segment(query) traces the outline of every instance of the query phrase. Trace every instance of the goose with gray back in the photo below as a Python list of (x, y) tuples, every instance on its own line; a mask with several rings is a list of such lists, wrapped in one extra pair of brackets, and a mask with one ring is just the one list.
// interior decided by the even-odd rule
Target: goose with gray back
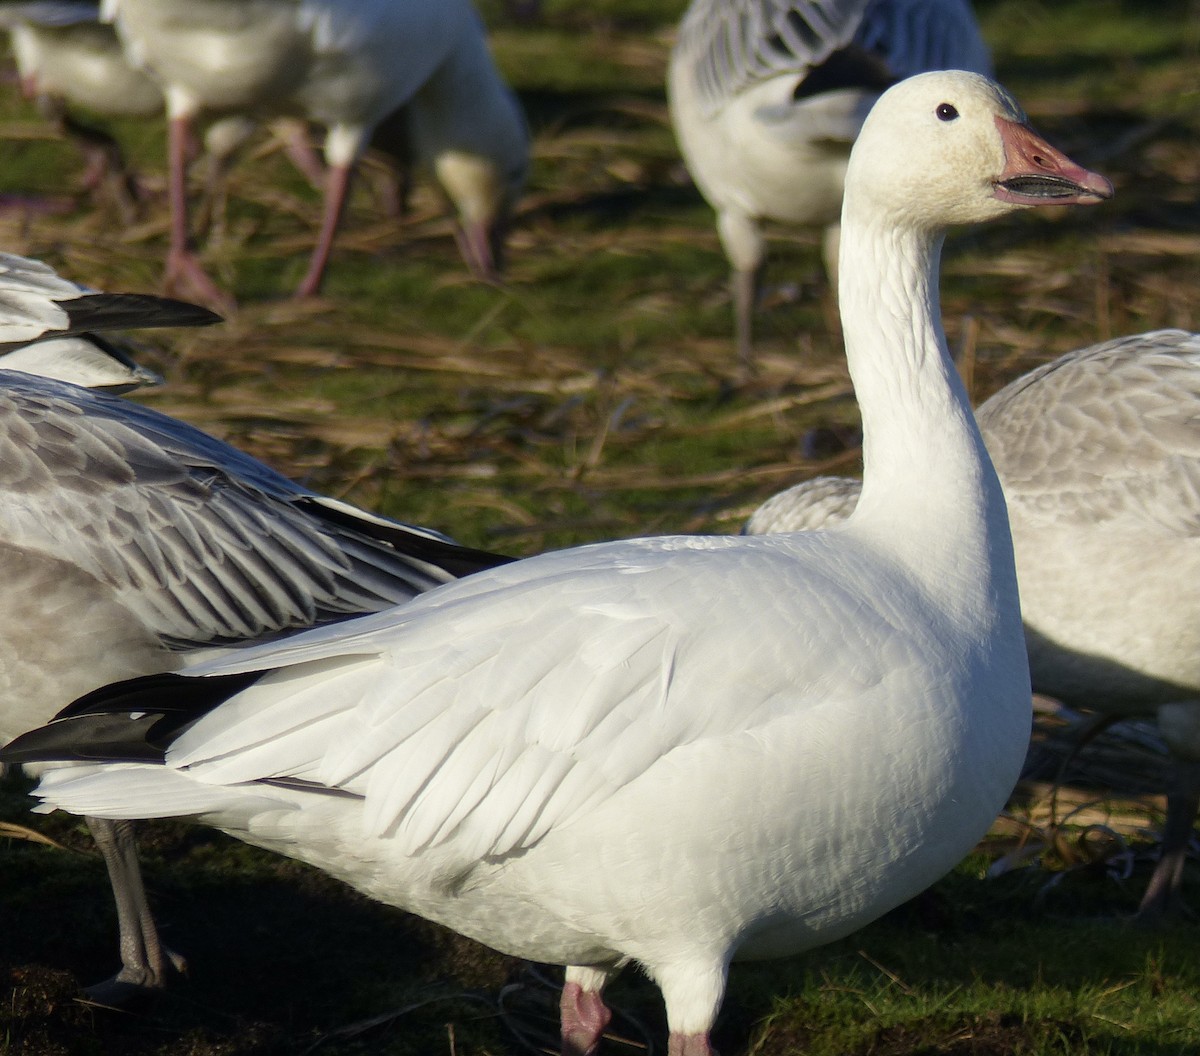
[[(33, 260), (0, 256), (0, 346), (11, 349), (0, 356), (0, 573), (7, 587), (0, 602), (0, 741), (46, 722), (67, 701), (114, 678), (174, 669), (191, 656), (231, 650), (239, 644), (393, 605), (455, 577), (502, 562), (505, 558), (457, 546), (440, 534), (384, 519), (296, 485), (265, 465), (186, 424), (135, 403), (88, 391), (78, 384), (129, 387), (139, 381), (136, 365), (112, 359), (100, 337), (70, 334), (74, 327), (206, 324), (218, 320), (209, 310), (161, 298), (87, 291)], [(113, 980), (94, 989), (93, 996), (110, 1003), (165, 984), (172, 955), (162, 947), (144, 895), (130, 825), (93, 818), (89, 823), (107, 862), (117, 900), (123, 968)], [(72, 662), (63, 664), (63, 643), (69, 643)], [(21, 345), (42, 334), (69, 334)]]
[(737, 351), (744, 370), (752, 366), (752, 316), (757, 282), (766, 254), (763, 221), (825, 227), (825, 260), (836, 284), (838, 222), (849, 151), (868, 111), (883, 89), (907, 76), (934, 69), (964, 69), (990, 76), (991, 60), (967, 0), (693, 0), (682, 20), (667, 72), (671, 119), (683, 157), (699, 190), (716, 212), (718, 234), (730, 265)]
[[(1149, 919), (1182, 912), (1182, 867), (1200, 803), (1200, 639), (1188, 618), (1189, 570), (1200, 563), (1200, 337), (1173, 329), (1121, 338), (1074, 351), (1013, 381), (978, 408), (979, 424), (1002, 483), (1010, 515), (1033, 688), (1076, 707), (1118, 717), (1155, 716), (1176, 763), (1160, 857), (1140, 905), (1139, 917)], [(767, 500), (747, 521), (747, 533), (791, 532), (829, 527), (851, 516), (859, 496), (858, 480), (822, 477), (802, 483)]]

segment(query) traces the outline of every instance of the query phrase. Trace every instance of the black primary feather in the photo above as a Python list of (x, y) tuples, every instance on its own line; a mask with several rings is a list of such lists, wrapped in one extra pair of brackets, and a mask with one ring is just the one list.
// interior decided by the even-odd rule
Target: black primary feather
[(187, 327), (211, 325), (222, 321), (221, 316), (203, 307), (174, 299), (145, 294), (93, 293), (56, 303), (67, 313), (69, 322), (66, 329), (49, 333), (44, 336), (54, 336), (91, 331), (102, 331), (159, 327)]
[(402, 555), (431, 564), (459, 578), (516, 561), (513, 557), (468, 547), (408, 530), (402, 525), (392, 525), (358, 517), (314, 499), (301, 498), (294, 501), (295, 506), (333, 525), (351, 530), (369, 538), (392, 545)]
[(114, 683), (88, 693), (63, 709), (49, 724), (19, 736), (0, 751), (0, 762), (20, 764), (38, 762), (162, 762), (170, 743), (197, 720), (259, 679), (265, 672), (259, 671), (226, 675), (191, 677), (173, 673), (152, 674)]

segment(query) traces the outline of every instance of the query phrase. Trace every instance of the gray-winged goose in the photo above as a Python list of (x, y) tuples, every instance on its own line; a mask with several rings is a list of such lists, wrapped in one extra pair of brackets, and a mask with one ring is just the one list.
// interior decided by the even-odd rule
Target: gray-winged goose
[(706, 1056), (731, 960), (794, 954), (851, 932), (922, 889), (952, 867), (988, 828), (1016, 781), (1030, 731), (1029, 682), (1009, 533), (1000, 488), (942, 337), (936, 295), (943, 228), (996, 217), (1027, 205), (1094, 202), (1112, 193), (1106, 180), (1075, 165), (1035, 135), (1010, 97), (983, 77), (957, 71), (912, 78), (884, 95), (865, 124), (850, 161), (844, 211), (841, 282), (847, 356), (864, 417), (867, 484), (857, 521), (841, 532), (755, 537), (661, 537), (606, 543), (541, 555), (440, 587), (405, 606), (154, 679), (110, 687), (72, 706), (60, 721), (12, 746), (12, 758), (75, 758), (95, 749), (98, 728), (107, 728), (106, 762), (50, 772), (37, 792), (49, 805), (112, 817), (187, 815), (324, 869), (369, 893), (519, 956), (568, 965), (561, 1006), (564, 1053), (593, 1053), (608, 1017), (601, 989), (629, 961), (640, 962), (664, 993), (672, 1056)]
[[(135, 365), (100, 363), (110, 355), (93, 335), (57, 337), (22, 345), (44, 333), (69, 334), (75, 327), (204, 324), (217, 321), (206, 309), (145, 295), (104, 294), (82, 289), (35, 260), (0, 255), (0, 348), (14, 349), (0, 356), (0, 570), (6, 584), (0, 610), (0, 742), (40, 725), (71, 699), (116, 677), (174, 669), (194, 655), (396, 604), (449, 579), (506, 559), (456, 546), (442, 536), (366, 513), (298, 486), (250, 457), (183, 423), (144, 407), (55, 380), (128, 387), (140, 380)], [(130, 827), (94, 819), (90, 824), (107, 861), (117, 899), (123, 967), (113, 982), (94, 991), (104, 1000), (119, 1000), (132, 989), (163, 985), (169, 955), (161, 946), (143, 893)]]
[(743, 367), (751, 364), (752, 316), (757, 278), (766, 255), (762, 221), (827, 227), (826, 259), (833, 276), (837, 257), (837, 226), (849, 150), (870, 107), (885, 87), (905, 77), (933, 69), (961, 69), (991, 75), (990, 58), (967, 0), (693, 0), (683, 18), (669, 64), (668, 89), (672, 121), (683, 157), (701, 193), (717, 213), (717, 230), (731, 266), (736, 342)]
[[(1034, 689), (1078, 707), (1119, 716), (1157, 714), (1161, 730), (1177, 762), (1176, 778), (1168, 791), (1168, 819), (1161, 856), (1141, 904), (1140, 915), (1150, 917), (1181, 908), (1182, 862), (1200, 804), (1200, 642), (1189, 618), (1190, 570), (1200, 559), (1200, 335), (1168, 329), (1118, 339), (1074, 351), (1013, 381), (978, 408), (979, 424), (1001, 480), (1009, 508)], [(771, 497), (753, 514), (745, 529), (751, 533), (798, 531), (829, 526), (850, 516), (858, 499), (859, 482), (850, 478), (816, 478)]]

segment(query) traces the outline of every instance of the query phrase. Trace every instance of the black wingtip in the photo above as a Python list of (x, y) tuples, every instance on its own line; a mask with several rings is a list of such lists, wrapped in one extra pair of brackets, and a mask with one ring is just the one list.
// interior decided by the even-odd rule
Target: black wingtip
[(171, 327), (195, 327), (212, 325), (223, 321), (221, 316), (207, 308), (186, 302), (149, 294), (130, 294), (97, 293), (87, 294), (59, 303), (68, 316), (68, 328), (54, 333), (61, 335), (93, 331)]
[(458, 578), (510, 563), (518, 559), (507, 555), (481, 550), (442, 540), (409, 530), (402, 524), (392, 525), (354, 516), (348, 512), (313, 499), (302, 498), (296, 501), (296, 505), (328, 522), (392, 546), (401, 554), (436, 566)]
[(187, 727), (234, 695), (259, 679), (264, 672), (252, 672), (197, 678), (173, 673), (148, 675), (104, 686), (75, 700), (45, 726), (27, 732), (0, 749), (0, 762), (19, 764), (39, 762), (162, 762), (167, 748)]

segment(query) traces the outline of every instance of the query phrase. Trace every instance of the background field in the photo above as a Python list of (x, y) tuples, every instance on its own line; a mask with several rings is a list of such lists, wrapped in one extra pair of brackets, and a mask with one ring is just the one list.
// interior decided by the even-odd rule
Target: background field
[[(488, 3), (496, 53), (529, 114), (536, 154), (502, 289), (467, 279), (440, 201), (423, 181), (406, 221), (381, 220), (370, 178), (361, 180), (323, 299), (302, 307), (283, 298), (303, 272), (320, 203), (267, 141), (233, 171), (226, 215), (212, 230), (207, 257), (242, 305), (226, 325), (173, 339), (144, 357), (169, 383), (142, 398), (232, 441), (318, 489), (510, 554), (647, 532), (731, 532), (768, 493), (818, 472), (858, 472), (858, 453), (827, 428), (828, 443), (805, 444), (811, 430), (855, 423), (834, 313), (812, 233), (788, 233), (774, 244), (758, 323), (759, 375), (741, 385), (731, 347), (726, 271), (707, 208), (689, 184), (667, 123), (662, 71), (681, 0), (547, 0), (540, 22), (518, 27)], [(192, 975), (154, 1007), (132, 1015), (88, 1008), (75, 993), (115, 969), (115, 928), (103, 867), (75, 822), (57, 817), (36, 823), (68, 849), (0, 841), (0, 977), (12, 988), (0, 1007), (0, 1052), (219, 1056), (514, 1053), (553, 1032), (554, 970), (530, 968), (362, 898), (314, 872), (193, 828), (156, 824), (146, 834), (149, 885), (169, 943), (188, 955)], [(1179, 1054), (1200, 1051), (1200, 926), (1187, 922), (1153, 935), (1122, 924), (1144, 887), (1161, 810), (1161, 755), (1113, 740), (1081, 766), (1058, 808), (1073, 824), (1052, 830), (1044, 783), (1027, 785), (981, 851), (928, 894), (852, 938), (793, 961), (735, 968), (717, 1039), (725, 1056), (792, 1053), (915, 1056), (1024, 1053)], [(1102, 338), (1165, 326), (1196, 327), (1200, 271), (1200, 3), (993, 0), (976, 5), (1001, 75), (1051, 141), (1115, 182), (1117, 199), (1095, 210), (1022, 217), (950, 239), (942, 288), (947, 330), (979, 401), (1033, 365)], [(106, 289), (155, 289), (164, 245), (161, 123), (119, 125), (152, 195), (134, 224), (74, 197), (80, 159), (11, 96), (0, 107), (0, 248), (43, 258), (73, 278)], [(666, 1049), (656, 990), (632, 970), (611, 995), (623, 1013), (643, 1023), (656, 1053)], [(10, 779), (0, 799), (2, 818), (27, 823), (24, 784)], [(617, 1032), (636, 1040), (640, 1030), (623, 1014)], [(1200, 907), (1200, 875), (1192, 864), (1192, 902)], [(381, 1021), (358, 1032), (340, 1029), (373, 1016)], [(612, 1054), (646, 1051), (613, 1041)]]

